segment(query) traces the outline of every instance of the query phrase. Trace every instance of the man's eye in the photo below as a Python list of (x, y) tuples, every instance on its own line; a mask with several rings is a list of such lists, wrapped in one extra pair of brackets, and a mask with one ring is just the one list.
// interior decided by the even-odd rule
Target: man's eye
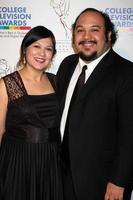
[(92, 32), (99, 32), (99, 29), (93, 29)]
[(78, 29), (77, 32), (83, 32), (83, 30), (82, 29)]

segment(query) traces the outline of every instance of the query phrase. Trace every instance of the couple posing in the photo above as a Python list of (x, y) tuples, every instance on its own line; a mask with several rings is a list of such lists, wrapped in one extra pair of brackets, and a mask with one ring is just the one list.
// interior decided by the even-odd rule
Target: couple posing
[[(133, 63), (121, 57), (112, 49), (117, 39), (117, 33), (108, 15), (100, 11), (93, 8), (87, 8), (77, 17), (72, 27), (72, 42), (75, 54), (69, 56), (63, 60), (57, 73), (57, 82), (54, 75), (49, 73), (44, 72), (49, 66), (52, 59), (56, 52), (56, 43), (53, 33), (45, 27), (39, 26), (32, 29), (27, 33), (22, 42), (18, 66), (22, 68), (13, 73), (2, 78), (0, 82), (0, 133), (1, 137), (0, 158), (0, 192), (1, 200), (106, 200), (130, 200), (132, 188), (133, 159), (131, 154), (133, 150)], [(63, 139), (61, 144), (60, 133)]]

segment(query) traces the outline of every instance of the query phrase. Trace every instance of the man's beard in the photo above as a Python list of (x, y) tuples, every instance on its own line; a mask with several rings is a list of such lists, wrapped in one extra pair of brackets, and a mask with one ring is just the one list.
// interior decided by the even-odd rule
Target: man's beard
[(83, 52), (79, 52), (79, 57), (84, 61), (92, 61), (96, 59), (97, 57), (97, 52), (95, 50), (95, 52), (88, 56), (86, 56)]

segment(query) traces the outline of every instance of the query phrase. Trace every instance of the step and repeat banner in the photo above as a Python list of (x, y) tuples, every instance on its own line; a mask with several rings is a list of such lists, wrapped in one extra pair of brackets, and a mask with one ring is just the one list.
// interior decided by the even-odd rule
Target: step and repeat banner
[(33, 27), (39, 25), (43, 25), (52, 30), (55, 35), (57, 42), (57, 54), (53, 61), (50, 71), (56, 74), (60, 63), (66, 56), (73, 53), (73, 50), (71, 46), (71, 26), (76, 18), (82, 10), (88, 7), (93, 7), (101, 10), (109, 14), (117, 29), (119, 34), (119, 38), (114, 47), (114, 49), (117, 53), (130, 60), (133, 61), (133, 52), (132, 48), (133, 42), (133, 0), (97, 0), (36, 0), (32, 1), (28, 0), (0, 0), (0, 77), (12, 72), (16, 69), (16, 64), (18, 60), (19, 56), (19, 49), (23, 38), (27, 31)]
[(110, 15), (111, 19), (114, 23), (119, 32), (119, 37), (114, 49), (118, 53), (129, 60), (133, 61), (133, 53), (132, 49), (133, 39), (133, 0), (107, 0), (109, 1), (103, 0), (64, 0), (37, 0), (31, 2), (30, 0), (18, 0), (20, 1), (12, 0), (0, 0), (0, 77), (4, 76), (5, 74), (10, 73), (16, 69), (16, 64), (18, 60), (19, 56), (19, 48), (22, 40), (27, 31), (31, 28), (37, 25), (43, 25), (52, 30), (55, 35), (57, 42), (57, 54), (53, 61), (50, 71), (56, 73), (59, 65), (63, 58), (73, 52), (71, 45), (71, 26), (78, 14), (83, 10), (88, 7), (93, 7), (100, 10), (104, 11)]

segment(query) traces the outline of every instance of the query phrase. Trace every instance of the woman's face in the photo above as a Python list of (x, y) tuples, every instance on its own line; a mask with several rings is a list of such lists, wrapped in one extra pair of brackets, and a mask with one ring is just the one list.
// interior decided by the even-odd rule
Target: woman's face
[(48, 68), (49, 65), (52, 60), (53, 54), (53, 44), (51, 38), (43, 38), (45, 39), (41, 39), (33, 43), (29, 46), (27, 47), (26, 52), (25, 59), (26, 57), (26, 67), (31, 67), (37, 70), (42, 71)]

